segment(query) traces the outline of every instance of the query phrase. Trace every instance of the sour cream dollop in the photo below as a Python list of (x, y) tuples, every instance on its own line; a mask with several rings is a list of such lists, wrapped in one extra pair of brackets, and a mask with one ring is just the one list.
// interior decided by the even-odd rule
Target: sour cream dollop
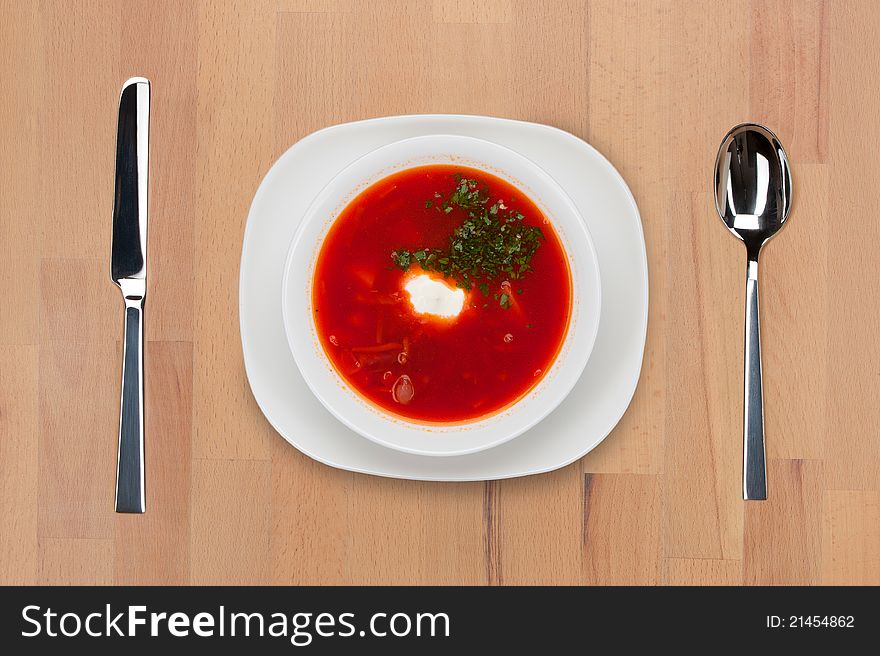
[(463, 308), (465, 300), (465, 293), (463, 289), (451, 287), (442, 281), (435, 279), (428, 275), (423, 274), (414, 276), (405, 283), (404, 288), (409, 295), (415, 313), (432, 315), (445, 318), (449, 318), (457, 316)]

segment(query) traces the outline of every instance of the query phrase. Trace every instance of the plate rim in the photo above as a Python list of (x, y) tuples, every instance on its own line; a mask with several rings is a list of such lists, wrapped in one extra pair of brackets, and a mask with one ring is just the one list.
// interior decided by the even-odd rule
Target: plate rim
[[(330, 125), (311, 132), (292, 144), (275, 160), (261, 179), (249, 206), (242, 241), (242, 250), (239, 262), (239, 328), (244, 368), (251, 394), (263, 415), (279, 436), (303, 454), (325, 465), (342, 470), (394, 479), (445, 482), (459, 482), (497, 480), (542, 474), (566, 467), (581, 458), (601, 444), (619, 423), (630, 407), (644, 369), (649, 312), (650, 284), (646, 245), (640, 211), (631, 190), (622, 175), (606, 157), (588, 142), (565, 130), (550, 125), (523, 120), (472, 114), (421, 113), (376, 117)], [(254, 231), (251, 219), (262, 189), (278, 175), (283, 163), (295, 155), (296, 151), (335, 131), (355, 126), (368, 127), (377, 123), (416, 122), (422, 120), (473, 120), (485, 122), (521, 125), (527, 128), (552, 132), (579, 148), (586, 148), (611, 175), (623, 192), (636, 220), (636, 230), (640, 247), (640, 271), (644, 284), (639, 331), (641, 346), (641, 356), (638, 361), (638, 369), (630, 378), (630, 384), (625, 394), (621, 386), (621, 396), (627, 399), (618, 416), (604, 432), (599, 433), (575, 455), (552, 465), (515, 470), (498, 475), (476, 477), (469, 475), (408, 475), (398, 472), (376, 470), (369, 467), (341, 464), (303, 447), (284, 432), (254, 390), (252, 368), (248, 361), (244, 318), (245, 256)], [(517, 441), (513, 441), (469, 455), (476, 456)], [(467, 454), (455, 458), (469, 458)]]

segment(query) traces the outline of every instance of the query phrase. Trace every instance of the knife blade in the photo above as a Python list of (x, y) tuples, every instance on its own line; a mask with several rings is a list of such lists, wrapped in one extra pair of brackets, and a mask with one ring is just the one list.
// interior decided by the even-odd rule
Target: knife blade
[(124, 84), (120, 95), (116, 147), (116, 167), (111, 250), (111, 279), (121, 288), (125, 310), (122, 374), (115, 508), (120, 513), (145, 513), (143, 327), (143, 311), (146, 292), (147, 256), (148, 181), (150, 82), (144, 78), (131, 78)]

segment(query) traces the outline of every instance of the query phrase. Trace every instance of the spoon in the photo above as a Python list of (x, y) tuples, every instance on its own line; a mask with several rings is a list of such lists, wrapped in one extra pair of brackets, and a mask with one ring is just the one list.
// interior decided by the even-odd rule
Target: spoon
[(745, 244), (747, 253), (745, 328), (744, 423), (743, 460), (743, 499), (748, 500), (766, 500), (767, 496), (764, 433), (762, 372), (761, 363), (758, 294), (758, 261), (762, 246), (781, 229), (787, 218), (791, 207), (791, 175), (785, 151), (774, 133), (760, 125), (747, 123), (736, 126), (729, 131), (722, 141), (717, 155), (714, 178), (716, 209), (728, 230)]

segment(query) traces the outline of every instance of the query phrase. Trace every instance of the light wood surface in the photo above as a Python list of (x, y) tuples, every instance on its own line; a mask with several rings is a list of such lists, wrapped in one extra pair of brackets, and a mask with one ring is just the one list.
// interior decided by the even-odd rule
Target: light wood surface
[[(0, 583), (287, 583), (880, 584), (880, 341), (877, 337), (879, 261), (876, 158), (880, 145), (880, 4), (872, 0), (584, 1), (479, 0), (389, 1), (256, 0), (239, 2), (37, 2), (8, 0), (0, 16), (0, 162)], [(598, 449), (570, 467), (539, 477), (488, 483), (446, 484), (385, 480), (334, 470), (307, 459), (276, 435), (255, 405), (243, 369), (237, 317), (238, 263), (249, 202), (268, 167), (291, 143), (328, 124), (376, 116), (420, 112), (478, 113), (549, 123), (583, 137), (606, 155), (628, 180), (642, 213), (650, 268), (650, 322), (641, 383), (626, 417)], [(122, 304), (107, 276), (117, 99), (121, 82), (136, 74), (153, 80), (149, 299), (147, 311), (148, 514), (124, 517), (113, 512)], [(761, 276), (770, 501), (744, 504), (740, 496), (744, 250), (718, 223), (709, 193), (715, 150), (726, 129), (743, 120), (765, 121), (786, 144), (795, 176), (795, 205), (789, 226), (765, 252)]]

